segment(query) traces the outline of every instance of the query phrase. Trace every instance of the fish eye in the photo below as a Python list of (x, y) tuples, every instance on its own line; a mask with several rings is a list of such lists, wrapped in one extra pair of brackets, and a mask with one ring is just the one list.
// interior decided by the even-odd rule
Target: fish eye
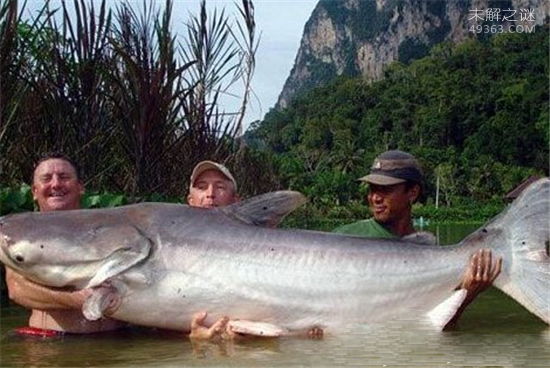
[(24, 257), (22, 255), (18, 254), (14, 256), (14, 258), (16, 262), (21, 263), (25, 261)]

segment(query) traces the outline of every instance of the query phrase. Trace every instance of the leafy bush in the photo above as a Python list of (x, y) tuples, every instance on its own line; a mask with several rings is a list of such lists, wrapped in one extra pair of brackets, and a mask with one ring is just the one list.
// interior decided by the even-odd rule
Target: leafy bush
[(11, 213), (31, 211), (34, 209), (34, 204), (31, 192), (31, 187), (28, 185), (23, 185), (17, 188), (0, 188), (0, 216), (2, 216)]
[(82, 208), (88, 209), (93, 208), (98, 208), (115, 207), (123, 205), (127, 203), (125, 196), (121, 194), (113, 194), (106, 193), (102, 194), (85, 194), (81, 200), (81, 204)]

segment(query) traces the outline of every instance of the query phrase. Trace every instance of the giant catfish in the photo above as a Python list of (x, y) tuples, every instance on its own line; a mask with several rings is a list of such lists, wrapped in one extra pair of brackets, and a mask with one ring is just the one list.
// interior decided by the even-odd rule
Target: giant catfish
[[(0, 258), (5, 265), (35, 282), (53, 287), (90, 288), (97, 290), (84, 305), (84, 316), (96, 320), (116, 297), (119, 306), (110, 317), (135, 324), (177, 330), (188, 330), (192, 314), (207, 309), (211, 321), (226, 315), (234, 320), (253, 321), (259, 324), (250, 330), (252, 334), (283, 335), (318, 327), (330, 333), (345, 325), (361, 323), (383, 323), (395, 319), (430, 321), (439, 328), (444, 326), (465, 297), (465, 290), (456, 291), (471, 254), (481, 248), (491, 248), (495, 257), (503, 257), (503, 270), (493, 284), (548, 324), (550, 320), (550, 264), (548, 252), (550, 233), (550, 180), (546, 177), (534, 183), (513, 203), (494, 219), (455, 246), (427, 246), (405, 241), (360, 238), (313, 231), (273, 229), (272, 225), (304, 201), (301, 194), (288, 191), (269, 193), (223, 208), (209, 210), (174, 204), (144, 203), (109, 209), (103, 209), (17, 214), (0, 218)], [(106, 283), (117, 292), (104, 292)]]

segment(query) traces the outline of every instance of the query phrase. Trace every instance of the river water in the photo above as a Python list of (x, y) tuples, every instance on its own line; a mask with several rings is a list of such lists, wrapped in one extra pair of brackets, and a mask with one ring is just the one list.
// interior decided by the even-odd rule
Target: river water
[[(417, 326), (400, 323), (374, 327), (359, 325), (336, 335), (328, 335), (319, 341), (304, 338), (260, 339), (238, 342), (193, 344), (184, 336), (137, 328), (107, 334), (83, 336), (70, 336), (51, 338), (22, 337), (15, 334), (12, 328), (26, 324), (27, 311), (13, 305), (2, 305), (0, 312), (0, 367), (233, 367), (449, 367), (546, 367), (550, 365), (550, 332), (548, 326), (496, 289), (490, 289), (479, 297), (464, 314), (456, 331), (442, 333), (422, 329)], [(453, 243), (473, 230), (475, 226), (453, 225), (427, 229), (434, 232), (442, 244)]]

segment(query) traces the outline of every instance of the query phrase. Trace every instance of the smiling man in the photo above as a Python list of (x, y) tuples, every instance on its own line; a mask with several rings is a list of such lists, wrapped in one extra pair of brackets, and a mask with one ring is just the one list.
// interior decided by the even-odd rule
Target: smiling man
[[(412, 205), (420, 196), (423, 184), (423, 173), (416, 159), (411, 154), (400, 151), (387, 151), (376, 158), (369, 174), (359, 179), (369, 185), (367, 199), (373, 218), (342, 226), (334, 231), (338, 233), (381, 238), (394, 238), (408, 236), (415, 233), (411, 215)], [(434, 243), (436, 239), (428, 239), (428, 242)]]
[(80, 180), (75, 164), (70, 161), (69, 158), (61, 154), (52, 154), (39, 161), (34, 170), (32, 188), (33, 199), (37, 204), (41, 212), (64, 210), (80, 209), (80, 199), (84, 191), (84, 187)]
[[(21, 334), (44, 336), (53, 336), (66, 333), (89, 333), (117, 329), (125, 324), (106, 318), (92, 322), (85, 319), (81, 311), (84, 302), (90, 294), (89, 290), (74, 291), (49, 288), (36, 284), (6, 267), (6, 280), (10, 299), (19, 304), (32, 310), (29, 322), (29, 327), (22, 327), (15, 330)], [(33, 173), (32, 190), (33, 198), (41, 212), (71, 210), (80, 209), (80, 199), (85, 190), (81, 180), (77, 165), (67, 156), (61, 153), (51, 153), (43, 156), (37, 163)]]
[[(433, 234), (425, 232), (417, 233), (413, 226), (412, 215), (412, 206), (419, 198), (424, 185), (424, 177), (423, 172), (416, 158), (409, 153), (397, 150), (391, 150), (383, 153), (376, 157), (373, 163), (369, 174), (359, 179), (369, 185), (367, 201), (373, 217), (369, 219), (342, 226), (333, 231), (339, 234), (361, 236), (375, 238), (391, 238), (395, 239), (405, 237), (409, 240), (418, 243), (435, 245), (436, 240)], [(444, 328), (449, 329), (455, 326), (458, 320), (465, 309), (481, 292), (489, 287), (499, 274), (501, 269), (502, 259), (499, 258), (493, 268), (491, 250), (481, 249), (473, 254), (464, 274), (463, 281), (456, 289), (463, 289), (467, 291), (466, 297), (460, 306), (454, 311), (454, 315)]]

